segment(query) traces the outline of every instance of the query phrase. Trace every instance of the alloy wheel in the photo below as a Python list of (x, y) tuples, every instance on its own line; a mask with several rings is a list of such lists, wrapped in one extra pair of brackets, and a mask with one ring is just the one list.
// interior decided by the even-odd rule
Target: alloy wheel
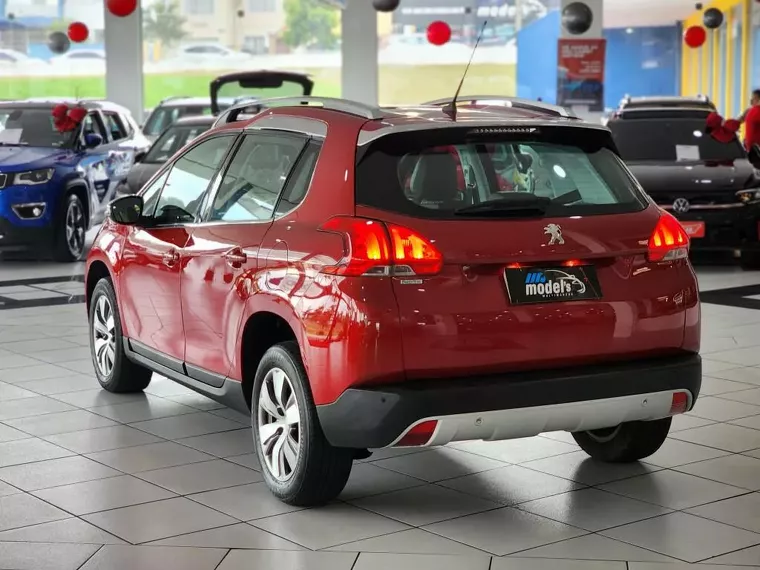
[(113, 308), (109, 299), (105, 295), (101, 295), (97, 300), (93, 316), (92, 330), (95, 362), (98, 369), (102, 376), (106, 378), (110, 375), (114, 367), (115, 359), (116, 340), (115, 335), (115, 325)]
[(285, 482), (293, 476), (301, 450), (300, 412), (293, 385), (285, 372), (279, 368), (273, 368), (267, 372), (261, 387), (258, 400), (257, 421), (259, 443), (262, 453), (263, 462), (271, 475), (279, 482)]
[(65, 221), (65, 233), (67, 244), (69, 251), (73, 257), (79, 258), (84, 250), (85, 240), (85, 225), (84, 214), (80, 202), (76, 200), (72, 200), (69, 204), (66, 212)]

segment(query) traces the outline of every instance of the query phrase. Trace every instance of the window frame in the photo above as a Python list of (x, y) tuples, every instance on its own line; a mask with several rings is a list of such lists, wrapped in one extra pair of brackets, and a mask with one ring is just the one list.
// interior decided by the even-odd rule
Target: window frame
[[(305, 152), (312, 140), (316, 140), (321, 145), (322, 141), (306, 134), (293, 131), (271, 129), (242, 132), (217, 175), (217, 179), (201, 205), (200, 220), (195, 225), (229, 225), (252, 224), (270, 224), (277, 219), (276, 210), (285, 191)], [(244, 143), (245, 139), (251, 136), (269, 138), (275, 137), (282, 138), (291, 138), (302, 141), (303, 145), (292, 165), (274, 203), (270, 218), (263, 220), (250, 220), (236, 221), (214, 220), (209, 219), (213, 205), (218, 193), (221, 183), (226, 175), (233, 160)]]
[[(140, 225), (146, 228), (169, 228), (195, 226), (203, 216), (208, 204), (208, 199), (210, 192), (214, 192), (221, 180), (221, 174), (226, 171), (226, 167), (231, 158), (233, 149), (237, 148), (241, 133), (237, 131), (225, 131), (208, 136), (196, 141), (173, 161), (157, 172), (153, 180), (157, 180), (162, 176), (167, 175), (159, 192), (156, 207), (159, 204), (169, 178), (177, 162), (182, 159), (190, 152), (199, 146), (214, 139), (221, 138), (231, 138), (232, 140), (219, 166), (204, 190), (200, 196), (200, 204), (194, 221), (182, 223), (148, 223), (150, 219), (155, 219), (154, 215), (149, 218), (141, 218)], [(150, 183), (143, 187), (148, 188)], [(139, 195), (144, 196), (144, 192)]]
[[(277, 220), (289, 215), (298, 209), (304, 202), (311, 188), (312, 182), (316, 173), (324, 144), (324, 140), (311, 137), (300, 153), (279, 195), (273, 211), (273, 219)], [(302, 198), (296, 206), (286, 212), (277, 212), (282, 202), (285, 193), (292, 190), (292, 183), (303, 165), (303, 161), (307, 158), (307, 153), (310, 148), (316, 148), (317, 156), (307, 183), (307, 186)]]

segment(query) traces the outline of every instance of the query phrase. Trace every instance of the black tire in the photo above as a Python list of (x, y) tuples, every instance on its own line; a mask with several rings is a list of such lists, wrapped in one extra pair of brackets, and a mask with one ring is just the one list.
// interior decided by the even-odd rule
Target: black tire
[(669, 417), (663, 419), (651, 421), (640, 421), (624, 423), (614, 428), (572, 433), (573, 437), (580, 447), (592, 458), (601, 461), (611, 463), (626, 463), (638, 461), (655, 453), (663, 444), (667, 438), (673, 418)]
[[(267, 486), (276, 497), (287, 504), (297, 506), (316, 506), (325, 504), (338, 496), (344, 488), (350, 476), (355, 450), (331, 446), (323, 434), (316, 411), (307, 375), (303, 365), (297, 343), (285, 342), (271, 347), (264, 355), (257, 369), (251, 401), (251, 415), (255, 448)], [(284, 372), (293, 392), (288, 393), (295, 398), (299, 412), (298, 439), (299, 443), (296, 461), (286, 480), (278, 479), (272, 472), (266, 459), (263, 447), (260, 443), (259, 414), (259, 399), (264, 382), (278, 369)]]
[[(111, 281), (107, 278), (103, 278), (95, 285), (90, 302), (89, 315), (89, 331), (91, 354), (94, 368), (97, 379), (102, 388), (112, 393), (131, 393), (143, 391), (150, 383), (152, 374), (150, 370), (128, 359), (124, 351), (122, 330), (116, 297)], [(112, 355), (110, 371), (103, 369), (99, 364), (98, 359), (105, 349), (103, 343), (99, 343), (96, 348), (96, 337), (107, 345), (111, 339), (110, 348)], [(113, 321), (113, 328), (107, 327), (110, 331), (107, 337), (101, 333), (96, 331), (96, 322), (107, 320), (108, 313), (102, 309), (107, 306)]]
[(87, 228), (86, 211), (78, 195), (74, 193), (70, 193), (63, 199), (55, 221), (53, 250), (53, 258), (59, 262), (75, 262), (81, 260), (85, 249), (85, 236)]

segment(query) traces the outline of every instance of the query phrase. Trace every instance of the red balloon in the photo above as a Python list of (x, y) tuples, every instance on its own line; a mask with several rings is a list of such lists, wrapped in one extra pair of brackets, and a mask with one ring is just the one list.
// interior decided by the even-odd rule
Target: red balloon
[(688, 47), (695, 48), (699, 48), (706, 42), (707, 36), (706, 30), (701, 26), (691, 26), (684, 31), (684, 41)]
[(430, 44), (439, 46), (443, 45), (450, 41), (452, 35), (450, 26), (446, 22), (440, 21), (435, 21), (430, 23), (427, 29), (427, 38)]
[(75, 43), (80, 43), (86, 41), (89, 35), (89, 30), (86, 24), (79, 22), (72, 22), (68, 27), (68, 36), (71, 41)]
[(106, 0), (107, 9), (112, 14), (118, 17), (125, 17), (131, 15), (136, 9), (138, 0)]

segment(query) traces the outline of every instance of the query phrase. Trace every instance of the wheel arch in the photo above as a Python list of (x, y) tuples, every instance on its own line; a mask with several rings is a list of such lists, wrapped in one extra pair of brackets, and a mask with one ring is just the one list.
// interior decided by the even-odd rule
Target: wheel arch
[(92, 207), (90, 200), (90, 196), (85, 181), (79, 178), (66, 182), (63, 198), (64, 199), (71, 194), (75, 194), (80, 200), (85, 210), (84, 214), (86, 222), (86, 229), (90, 229), (91, 225)]
[[(284, 305), (279, 298), (262, 294), (259, 294), (249, 299), (249, 309), (241, 320), (238, 337), (237, 357), (234, 367), (241, 381), (246, 402), (250, 409), (253, 383), (258, 365), (266, 351), (276, 344), (287, 341), (295, 341), (298, 345), (303, 358), (304, 331), (299, 319), (289, 305)], [(308, 370), (306, 359), (304, 357), (304, 367)]]

